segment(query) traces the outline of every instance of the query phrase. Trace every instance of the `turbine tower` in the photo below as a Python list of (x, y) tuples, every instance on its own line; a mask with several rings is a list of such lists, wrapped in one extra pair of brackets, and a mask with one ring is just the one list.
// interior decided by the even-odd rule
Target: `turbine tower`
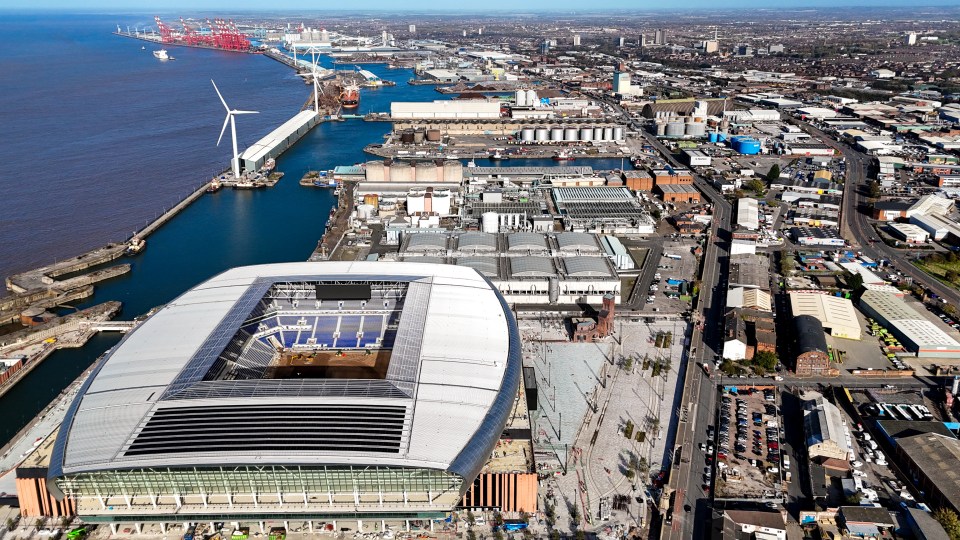
[(317, 114), (319, 114), (319, 85), (317, 67), (317, 60), (313, 53), (313, 49), (311, 49), (312, 60), (311, 65), (311, 71), (305, 74), (301, 73), (296, 74), (305, 78), (311, 75), (314, 89), (314, 109)]
[(220, 143), (229, 122), (232, 136), (232, 146), (233, 152), (231, 161), (231, 165), (235, 179), (239, 179), (240, 175), (239, 166), (239, 157), (236, 130), (235, 121), (235, 115), (244, 114), (257, 114), (259, 111), (246, 111), (231, 109), (226, 103), (222, 95), (213, 80), (211, 80), (217, 94), (226, 111), (226, 117), (219, 137), (217, 143), (218, 147)]

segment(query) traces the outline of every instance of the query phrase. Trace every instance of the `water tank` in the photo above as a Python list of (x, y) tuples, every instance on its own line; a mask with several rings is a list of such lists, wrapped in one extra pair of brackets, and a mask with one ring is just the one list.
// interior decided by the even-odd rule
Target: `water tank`
[(370, 193), (363, 196), (363, 204), (367, 204), (375, 206), (379, 206), (379, 195), (375, 193)]
[[(533, 142), (535, 139), (535, 132), (534, 128), (530, 127), (525, 127), (521, 129), (520, 137), (522, 142)], [(517, 92), (522, 92), (521, 90)]]
[(402, 161), (395, 161), (391, 164), (390, 173), (390, 182), (399, 182), (410, 183), (414, 182), (414, 173), (410, 163)]
[(530, 89), (526, 91), (526, 105), (536, 107), (540, 104), (538, 98), (536, 91)]
[(371, 161), (366, 163), (365, 170), (365, 177), (367, 181), (374, 182), (382, 182), (386, 181), (385, 172), (385, 167), (383, 161)]
[(728, 134), (720, 132), (722, 133), (718, 133), (718, 142), (725, 142), (727, 139), (727, 135)]
[(760, 153), (761, 147), (760, 142), (757, 140), (747, 136), (737, 136), (730, 139), (730, 147), (737, 152), (746, 155), (755, 155)]
[(593, 140), (593, 129), (590, 127), (582, 127), (580, 130), (580, 141), (589, 141)]
[(518, 107), (527, 106), (526, 92), (523, 90), (517, 90), (515, 96), (515, 102)]
[(623, 141), (625, 138), (625, 129), (621, 126), (617, 126), (613, 128), (613, 139), (617, 141)]
[(495, 234), (499, 232), (499, 217), (497, 212), (487, 212), (482, 214), (482, 231), (485, 233), (491, 233)]
[(368, 204), (362, 204), (357, 207), (357, 215), (359, 219), (364, 220), (368, 220), (376, 215), (376, 207), (372, 205)]
[(419, 130), (414, 131), (414, 143), (417, 144), (423, 144), (423, 143), (425, 139), (425, 131), (420, 129), (417, 129)]
[(402, 131), (400, 139), (402, 144), (412, 144), (414, 141), (414, 130), (410, 129)]
[(550, 131), (548, 128), (537, 128), (535, 131), (535, 137), (536, 141), (549, 141)]
[(711, 143), (715, 143), (719, 141), (719, 137), (717, 132), (710, 132), (708, 135), (708, 141)]
[(612, 126), (608, 126), (603, 128), (603, 139), (607, 141), (610, 141), (615, 140), (614, 137), (614, 130)]
[(438, 142), (441, 140), (442, 134), (440, 130), (436, 129), (430, 129), (426, 131), (426, 140), (432, 142)]
[(550, 134), (550, 141), (564, 141), (564, 129), (561, 127), (552, 127)]
[(567, 127), (564, 132), (564, 140), (570, 142), (577, 141), (579, 134), (578, 129), (574, 127)]
[(446, 182), (461, 183), (463, 179), (463, 163), (457, 160), (446, 160), (443, 164), (442, 180)]
[(666, 137), (679, 138), (683, 136), (685, 132), (685, 126), (684, 122), (680, 121), (675, 121), (673, 122), (669, 122), (666, 124), (665, 135)]
[(388, 217), (393, 216), (397, 214), (398, 206), (395, 201), (383, 201), (379, 207), (379, 213), (381, 217)]
[(600, 127), (595, 127), (593, 130), (593, 140), (597, 141), (601, 141), (604, 140), (604, 128)]
[(706, 125), (703, 123), (699, 123), (695, 122), (686, 124), (686, 135), (690, 137), (704, 137), (706, 133)]
[(416, 164), (414, 176), (417, 183), (433, 183), (437, 182), (439, 172), (436, 164), (432, 162), (422, 162)]
[(661, 121), (655, 124), (655, 132), (656, 136), (660, 137), (664, 137), (666, 134), (666, 123)]

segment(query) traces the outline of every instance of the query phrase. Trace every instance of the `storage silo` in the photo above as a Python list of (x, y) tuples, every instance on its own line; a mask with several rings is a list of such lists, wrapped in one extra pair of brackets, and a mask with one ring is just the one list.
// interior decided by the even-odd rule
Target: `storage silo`
[(365, 166), (365, 180), (372, 182), (383, 182), (387, 180), (385, 176), (385, 166), (383, 161), (368, 161)]
[(625, 129), (621, 126), (615, 126), (613, 129), (613, 140), (620, 141), (625, 140)]
[(410, 183), (414, 182), (414, 173), (410, 163), (402, 161), (395, 161), (391, 164), (390, 171), (390, 182), (397, 182)]
[(382, 201), (379, 207), (379, 215), (382, 217), (388, 217), (396, 215), (398, 210), (398, 204), (394, 201)]
[(443, 164), (442, 177), (442, 181), (456, 183), (458, 184), (462, 182), (463, 178), (463, 164), (457, 160), (446, 160)]
[(526, 92), (526, 103), (528, 106), (535, 107), (539, 106), (539, 100), (536, 91), (531, 89), (527, 89)]
[(567, 127), (564, 132), (564, 140), (570, 142), (574, 142), (578, 140), (579, 133), (577, 127)]
[(658, 121), (655, 125), (655, 136), (662, 137), (666, 136), (666, 123), (662, 121)]
[(736, 136), (731, 139), (730, 146), (733, 150), (745, 155), (755, 155), (760, 153), (761, 145), (759, 141), (751, 137), (745, 136)]
[(563, 141), (564, 137), (564, 131), (562, 127), (552, 127), (550, 134), (550, 140), (558, 142)]
[(432, 142), (438, 142), (441, 140), (442, 134), (439, 129), (430, 129), (426, 131), (426, 140)]
[(530, 127), (523, 127), (520, 133), (520, 137), (521, 141), (526, 142), (533, 142), (535, 139), (535, 132), (534, 128)]
[(402, 144), (412, 144), (414, 141), (414, 131), (411, 129), (406, 129), (401, 133), (401, 137), (400, 139)]
[(590, 127), (581, 127), (580, 132), (580, 141), (593, 141), (593, 129)]
[(608, 126), (603, 128), (603, 139), (607, 141), (610, 141), (615, 140), (614, 137), (614, 130), (612, 126)]
[(596, 141), (600, 141), (604, 140), (604, 128), (600, 127), (595, 127), (593, 130), (593, 140)]
[(690, 137), (703, 138), (706, 134), (706, 124), (699, 122), (693, 122), (686, 124), (685, 134)]
[(367, 204), (375, 206), (379, 206), (379, 195), (375, 193), (367, 193), (369, 194), (364, 194), (363, 199), (363, 204)]
[(684, 136), (685, 130), (685, 126), (684, 122), (680, 121), (673, 121), (666, 124), (665, 136), (672, 138), (680, 138)]
[(490, 233), (495, 234), (499, 232), (499, 217), (497, 212), (487, 212), (482, 214), (482, 231), (485, 233)]
[(544, 127), (540, 127), (535, 130), (535, 141), (548, 141), (550, 137), (550, 130)]
[(515, 94), (515, 102), (518, 107), (522, 107), (527, 105), (526, 92), (523, 90), (517, 90)]
[(411, 215), (415, 213), (421, 213), (425, 211), (425, 192), (419, 188), (408, 192), (406, 199), (406, 210), (408, 215)]
[(437, 165), (432, 162), (420, 162), (415, 165), (414, 172), (415, 181), (419, 183), (436, 183), (438, 176), (438, 172)]
[(419, 129), (418, 129), (414, 131), (414, 143), (417, 144), (423, 144), (423, 143), (425, 139), (425, 130)]
[(368, 204), (362, 204), (357, 207), (357, 215), (359, 219), (364, 220), (368, 220), (376, 215), (376, 207), (372, 205)]

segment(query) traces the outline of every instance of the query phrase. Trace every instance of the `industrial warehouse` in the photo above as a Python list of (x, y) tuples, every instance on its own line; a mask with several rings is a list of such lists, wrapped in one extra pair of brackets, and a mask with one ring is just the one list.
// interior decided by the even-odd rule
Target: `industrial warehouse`
[[(452, 511), (486, 464), (518, 399), (520, 380), (520, 340), (514, 319), (497, 291), (472, 269), (438, 265), (327, 262), (278, 264), (231, 269), (187, 291), (132, 332), (98, 365), (68, 412), (52, 453), (47, 485), (74, 504), (78, 515), (90, 523), (131, 524), (233, 521), (264, 528), (294, 520), (308, 527), (350, 519), (360, 531), (365, 521), (379, 526), (442, 518)], [(520, 478), (514, 488), (528, 498), (512, 506), (533, 511), (536, 491)]]

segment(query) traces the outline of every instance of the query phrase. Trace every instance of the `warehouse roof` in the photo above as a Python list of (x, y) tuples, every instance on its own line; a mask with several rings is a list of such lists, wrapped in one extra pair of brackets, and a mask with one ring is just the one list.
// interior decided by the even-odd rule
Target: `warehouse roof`
[(408, 239), (404, 251), (418, 252), (425, 251), (445, 251), (447, 247), (447, 235), (435, 233), (415, 233), (407, 235)]
[(463, 250), (486, 251), (497, 251), (497, 239), (495, 235), (487, 233), (477, 232), (466, 232), (458, 236), (458, 249)]
[(861, 295), (860, 302), (865, 308), (875, 313), (882, 323), (892, 325), (910, 341), (921, 350), (940, 350), (955, 351), (960, 350), (960, 344), (949, 335), (920, 313), (911, 307), (901, 298), (893, 294), (879, 291), (867, 290)]
[(813, 351), (823, 352), (827, 352), (827, 345), (822, 324), (819, 319), (810, 315), (800, 315), (794, 317), (795, 328), (797, 333), (798, 351), (801, 354)]
[(833, 334), (839, 334), (838, 328), (842, 327), (843, 338), (861, 339), (861, 327), (854, 306), (849, 299), (825, 294), (790, 292), (789, 297), (793, 316), (806, 315), (812, 316), (819, 320), (823, 327), (833, 329)]
[(932, 433), (897, 439), (897, 444), (903, 451), (916, 465), (923, 475), (929, 479), (951, 504), (955, 508), (960, 508), (960, 470), (956, 467), (956, 463), (960, 462), (960, 440)]
[(566, 257), (562, 259), (566, 274), (575, 277), (609, 277), (611, 273), (608, 260), (604, 257), (581, 257)]
[(557, 235), (557, 243), (561, 251), (586, 251), (595, 252), (599, 250), (595, 236), (591, 234), (578, 232), (562, 232)]
[(498, 258), (492, 257), (461, 257), (456, 259), (456, 264), (460, 266), (464, 266), (472, 268), (480, 272), (485, 276), (491, 278), (497, 278), (499, 274), (498, 265)]
[(508, 235), (508, 251), (541, 251), (547, 249), (546, 239), (543, 234), (528, 232), (519, 232)]
[(525, 256), (523, 257), (510, 257), (510, 277), (551, 277), (557, 274), (552, 258), (546, 257)]

